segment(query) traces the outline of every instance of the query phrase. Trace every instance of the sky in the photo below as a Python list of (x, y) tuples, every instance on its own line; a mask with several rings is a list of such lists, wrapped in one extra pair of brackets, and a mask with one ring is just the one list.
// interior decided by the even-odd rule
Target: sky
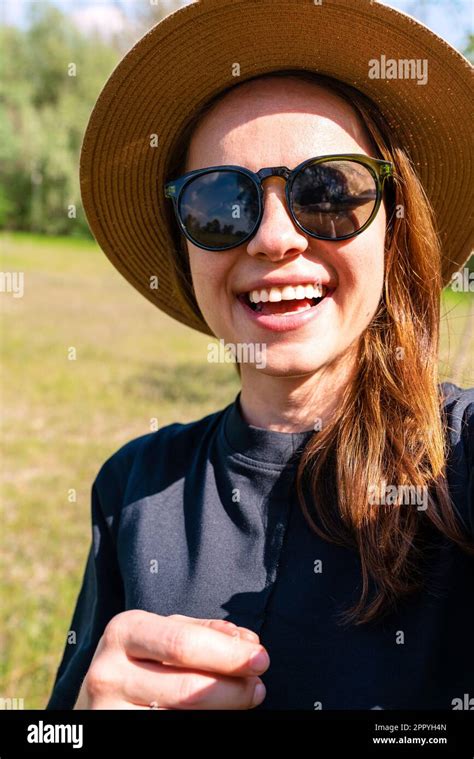
[[(386, 4), (410, 14), (423, 23), (458, 49), (464, 44), (468, 33), (473, 31), (474, 23), (474, 0), (389, 0)], [(103, 28), (112, 31), (120, 31), (124, 23), (124, 16), (133, 13), (133, 7), (148, 0), (49, 0), (69, 15), (85, 29), (98, 24)], [(44, 0), (0, 0), (0, 8), (1, 20), (5, 23), (22, 26), (25, 19), (25, 10), (30, 2), (40, 2)], [(159, 5), (169, 13), (175, 7), (170, 0), (159, 0)], [(188, 0), (181, 4), (187, 4)]]

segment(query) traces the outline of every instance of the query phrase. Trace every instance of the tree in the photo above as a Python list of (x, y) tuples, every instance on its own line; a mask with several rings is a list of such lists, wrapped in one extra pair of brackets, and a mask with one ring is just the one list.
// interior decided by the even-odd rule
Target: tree
[[(0, 86), (0, 104), (5, 118), (0, 120), (0, 225), (10, 229), (25, 229), (56, 234), (90, 234), (81, 203), (78, 172), (80, 148), (89, 116), (99, 92), (120, 57), (117, 49), (106, 43), (96, 34), (85, 37), (58, 9), (48, 4), (35, 4), (31, 7), (28, 26), (25, 30), (9, 27), (0, 28), (1, 71)], [(69, 218), (68, 211), (69, 206), (76, 206), (76, 218)]]

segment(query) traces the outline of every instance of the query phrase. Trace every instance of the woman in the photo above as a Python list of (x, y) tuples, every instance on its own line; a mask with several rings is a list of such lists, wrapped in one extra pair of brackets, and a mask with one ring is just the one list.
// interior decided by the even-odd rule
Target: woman
[[(167, 313), (232, 345), (239, 361), (242, 390), (229, 406), (193, 423), (171, 425), (127, 443), (103, 465), (92, 487), (93, 542), (72, 623), (73, 644), (67, 644), (47, 708), (180, 709), (368, 709), (469, 708), (474, 674), (474, 608), (464, 600), (474, 589), (473, 522), (474, 390), (437, 382), (440, 289), (469, 256), (473, 235), (466, 225), (469, 183), (467, 64), (459, 54), (410, 18), (377, 4), (283, 4), (280, 17), (271, 16), (274, 4), (201, 2), (169, 16), (136, 45), (114, 73), (97, 104), (84, 141), (81, 172), (83, 198), (92, 230), (106, 253), (132, 284)], [(398, 80), (389, 90), (371, 77), (373, 53), (392, 50), (404, 30), (408, 52), (430, 49), (429, 89), (421, 95), (417, 83)], [(248, 40), (266, 39), (269, 25), (273, 42), (286, 33), (284, 50), (258, 50), (270, 70), (229, 86), (227, 69), (241, 52), (241, 70), (248, 71), (255, 47)], [(162, 98), (175, 77), (169, 103), (191, 104), (199, 89), (202, 101), (184, 127), (173, 131), (174, 112), (151, 104), (146, 77), (158, 83)], [(443, 56), (448, 57), (459, 78), (450, 82), (457, 105), (455, 133), (450, 109), (433, 96), (441, 84)], [(461, 150), (465, 162), (454, 182), (455, 155)], [(168, 62), (172, 50), (181, 50), (178, 71)], [(231, 29), (225, 51), (216, 31)], [(405, 103), (398, 129), (392, 115)], [(160, 222), (146, 225), (150, 207)], [(428, 112), (436, 114), (437, 131), (427, 121)], [(442, 144), (449, 172), (437, 157)], [(303, 65), (313, 50), (314, 71)], [(460, 193), (455, 207), (450, 204), (450, 191)], [(207, 33), (206, 58), (199, 44)]]

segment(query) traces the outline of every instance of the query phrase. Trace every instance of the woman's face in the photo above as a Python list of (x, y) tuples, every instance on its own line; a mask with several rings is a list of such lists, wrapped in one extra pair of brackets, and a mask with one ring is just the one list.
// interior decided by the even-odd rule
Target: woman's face
[[(195, 295), (205, 320), (217, 337), (232, 345), (254, 343), (265, 351), (265, 366), (257, 370), (275, 376), (299, 376), (318, 372), (330, 365), (351, 365), (358, 339), (373, 317), (380, 299), (383, 281), (386, 213), (382, 203), (374, 221), (362, 234), (345, 241), (325, 241), (312, 238), (295, 226), (286, 206), (284, 179), (277, 177), (264, 180), (264, 214), (259, 228), (253, 238), (235, 249), (221, 252), (204, 251), (186, 240)], [(263, 167), (284, 165), (291, 169), (308, 158), (331, 153), (362, 153), (375, 156), (374, 148), (364, 126), (349, 104), (319, 86), (293, 79), (250, 82), (227, 94), (202, 120), (193, 135), (188, 156), (186, 171), (221, 164), (238, 164), (256, 172)], [(271, 285), (321, 282), (333, 291), (299, 318), (281, 313), (270, 319), (259, 320), (238, 296), (255, 289), (270, 289)], [(307, 307), (293, 303), (290, 309)]]

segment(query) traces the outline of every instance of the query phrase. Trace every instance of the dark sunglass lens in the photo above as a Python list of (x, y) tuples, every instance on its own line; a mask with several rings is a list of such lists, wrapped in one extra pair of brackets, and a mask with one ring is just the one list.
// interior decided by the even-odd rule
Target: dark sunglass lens
[(307, 166), (297, 175), (293, 183), (291, 192), (294, 212), (300, 224), (307, 230), (325, 238), (336, 239), (350, 235), (360, 230), (369, 219), (374, 209), (377, 197), (376, 179), (369, 168), (362, 164), (347, 160), (334, 160)]
[(237, 171), (219, 170), (202, 175), (190, 181), (185, 187), (181, 195), (179, 207), (180, 216), (190, 237), (198, 244), (210, 249), (214, 248), (238, 246), (249, 234), (255, 226), (258, 216), (259, 205), (257, 188), (248, 176)]

